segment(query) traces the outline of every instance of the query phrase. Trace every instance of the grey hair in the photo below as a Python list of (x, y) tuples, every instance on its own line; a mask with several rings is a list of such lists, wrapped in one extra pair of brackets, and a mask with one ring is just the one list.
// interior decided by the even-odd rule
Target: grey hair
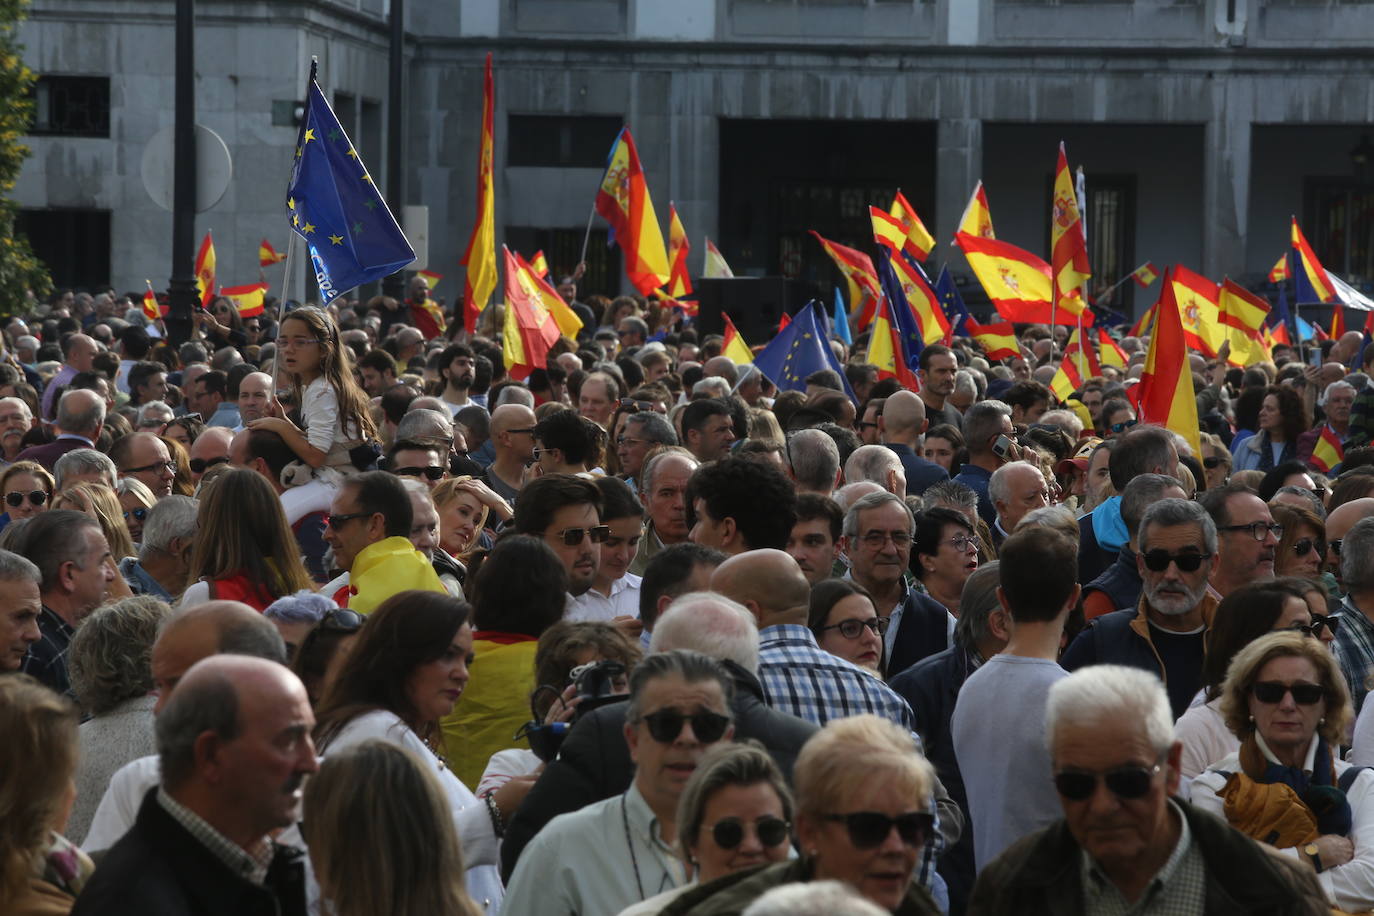
[(1016, 470), (1009, 470), (1021, 465), (1033, 468), (1043, 479), (1043, 473), (1038, 466), (1028, 461), (1023, 460), (1006, 463), (993, 472), (988, 481), (988, 494), (990, 501), (994, 503), (1005, 503), (1011, 495), (1009, 491), (1009, 478)]
[(438, 411), (420, 408), (407, 412), (398, 423), (394, 440), (399, 441), (405, 439), (450, 439), (453, 434), (452, 418)]
[(956, 372), (955, 376), (954, 393), (969, 395), (973, 400), (977, 400), (978, 390), (977, 380), (969, 369), (961, 369)]
[(80, 448), (67, 453), (56, 461), (53, 468), (55, 490), (62, 490), (68, 476), (96, 472), (101, 473), (106, 484), (113, 490), (117, 486), (118, 475), (115, 463), (106, 455), (91, 448)]
[(106, 408), (104, 401), (97, 393), (93, 404), (82, 411), (74, 406), (76, 392), (88, 389), (70, 389), (62, 394), (58, 401), (55, 424), (61, 430), (73, 433), (95, 432), (105, 420)]
[(433, 498), (428, 486), (420, 480), (414, 477), (404, 476), (399, 479), (403, 487), (412, 498), (419, 497), (423, 497), (433, 505)]
[[(1321, 519), (1325, 520), (1328, 513), (1318, 494), (1307, 488), (1295, 485), (1286, 485), (1281, 487), (1275, 492), (1275, 496), (1280, 494), (1299, 495), (1305, 499), (1314, 513)], [(1270, 503), (1274, 502), (1271, 497)]]
[(207, 731), (214, 732), (222, 741), (233, 741), (239, 734), (239, 701), (235, 687), (227, 676), (218, 673), (178, 685), (154, 721), (156, 742), (160, 760), (161, 779), (164, 786), (173, 790), (184, 784), (195, 771), (195, 744), (200, 735)]
[(166, 403), (159, 400), (155, 400), (143, 404), (138, 407), (135, 423), (136, 430), (144, 425), (144, 423), (153, 412), (165, 412), (165, 415), (173, 417), (175, 416), (173, 409)]
[(833, 488), (840, 466), (839, 450), (834, 441), (828, 434), (818, 429), (805, 429), (795, 433), (787, 440), (786, 453), (794, 477), (799, 486), (812, 490), (828, 493)]
[(285, 623), (303, 623), (316, 624), (331, 610), (338, 606), (328, 597), (307, 589), (292, 594), (281, 597), (265, 608), (263, 616), (269, 620)]
[(1057, 426), (1069, 435), (1075, 442), (1081, 435), (1084, 428), (1082, 420), (1072, 410), (1064, 409), (1056, 409), (1048, 411), (1042, 415), (1039, 421), (1042, 424), (1047, 424)]
[(626, 422), (638, 425), (640, 435), (650, 442), (662, 445), (678, 445), (679, 441), (671, 423), (664, 417), (655, 411), (641, 411), (630, 416)]
[(649, 331), (647, 323), (642, 319), (632, 314), (621, 319), (620, 324), (627, 325), (633, 330), (642, 336), (647, 338)]
[(869, 481), (862, 481), (857, 483), (847, 484), (841, 487), (833, 493), (832, 497), (842, 510), (847, 512), (854, 502), (866, 495), (880, 491), (885, 492), (880, 485)]
[(1320, 405), (1324, 405), (1333, 392), (1343, 389), (1348, 389), (1355, 393), (1356, 387), (1349, 381), (1343, 379), (1332, 382), (1324, 389), (1319, 402)]
[(964, 415), (962, 429), (970, 455), (986, 454), (990, 449), (990, 440), (1003, 431), (1003, 418), (1010, 418), (1012, 410), (1004, 401), (989, 399), (972, 404)]
[(30, 581), (36, 586), (41, 586), (42, 576), (38, 566), (24, 556), (9, 550), (0, 549), (0, 581), (12, 582), (17, 581)]
[(1340, 553), (1341, 561), (1341, 579), (1349, 592), (1363, 591), (1374, 585), (1374, 518), (1364, 518), (1351, 527), (1343, 539)]
[(723, 399), (728, 398), (731, 392), (730, 384), (725, 378), (718, 376), (709, 376), (699, 380), (693, 385), (692, 392), (693, 396), (705, 394), (714, 397)]
[(883, 445), (870, 445), (862, 445), (850, 455), (845, 464), (845, 472), (844, 476), (846, 483), (869, 481), (882, 485), (886, 485), (886, 476), (891, 470), (902, 470), (901, 460), (895, 452)]
[(1058, 729), (1064, 726), (1096, 727), (1110, 720), (1138, 723), (1151, 747), (1162, 755), (1173, 744), (1173, 718), (1167, 693), (1158, 676), (1137, 668), (1106, 664), (1083, 668), (1058, 681), (1050, 688), (1045, 714), (1045, 732), (1047, 745), (1053, 759)]
[(881, 507), (890, 504), (899, 505), (907, 515), (910, 531), (914, 534), (915, 526), (915, 520), (910, 510), (902, 499), (889, 492), (884, 491), (877, 493), (872, 493), (862, 497), (852, 504), (845, 514), (842, 531), (843, 535), (848, 538), (855, 538), (859, 532), (859, 515), (864, 511)]
[(173, 539), (193, 540), (198, 532), (198, 501), (190, 497), (172, 494), (154, 503), (145, 518), (139, 553), (140, 560), (155, 551), (167, 552)]
[(773, 888), (756, 899), (742, 912), (741, 916), (887, 916), (888, 912), (857, 893), (851, 885), (837, 880), (786, 883)]
[(989, 636), (988, 621), (991, 614), (1000, 608), (997, 591), (1000, 584), (999, 561), (994, 560), (977, 568), (965, 582), (960, 601), (960, 614), (955, 625), (955, 642), (963, 648), (972, 649)]
[(676, 649), (647, 655), (634, 669), (630, 678), (630, 692), (626, 715), (626, 722), (637, 723), (641, 718), (641, 703), (646, 686), (650, 681), (675, 676), (690, 684), (713, 680), (720, 685), (726, 707), (725, 714), (732, 716), (730, 704), (734, 691), (732, 679), (725, 669), (714, 659), (702, 653), (684, 649)]
[(677, 445), (669, 445), (654, 450), (646, 459), (641, 467), (639, 484), (642, 494), (647, 498), (652, 492), (654, 474), (659, 463), (668, 456), (675, 455), (685, 458), (695, 467), (699, 467), (699, 462), (693, 454), (687, 449)]
[(150, 489), (140, 481), (134, 478), (123, 477), (118, 480), (115, 488), (117, 496), (122, 496), (131, 494), (136, 498), (146, 507), (151, 507), (158, 501)]
[(83, 710), (96, 717), (110, 711), (123, 702), (146, 695), (154, 687), (150, 665), (151, 651), (161, 622), (172, 614), (170, 605), (151, 596), (143, 595), (130, 597), (96, 609), (80, 625), (70, 643), (68, 661), (72, 688)]
[(1182, 483), (1171, 476), (1152, 473), (1145, 473), (1133, 478), (1127, 485), (1121, 495), (1120, 510), (1128, 535), (1133, 537), (1138, 535), (1141, 521), (1148, 507), (1163, 498), (1163, 494), (1167, 489), (1176, 487), (1183, 490)]
[(1080, 541), (1081, 533), (1077, 519), (1069, 507), (1060, 504), (1039, 507), (1026, 513), (1016, 524), (1014, 531), (1020, 531), (1026, 528), (1040, 527), (1058, 530), (1077, 545)]
[(691, 650), (710, 657), (734, 662), (752, 673), (757, 673), (759, 664), (759, 635), (754, 617), (743, 605), (716, 592), (692, 592), (677, 597), (654, 623), (649, 650), (656, 653), (678, 649)]
[(534, 396), (530, 390), (520, 385), (508, 385), (503, 387), (497, 398), (497, 402), (493, 407), (499, 407), (508, 404), (519, 404), (530, 408), (534, 408)]
[(923, 508), (927, 509), (939, 506), (954, 507), (966, 510), (976, 510), (978, 503), (978, 493), (967, 485), (957, 480), (950, 479), (940, 481), (928, 487), (921, 496)]
[(1137, 531), (1138, 548), (1142, 553), (1146, 548), (1146, 536), (1151, 526), (1165, 527), (1189, 524), (1196, 524), (1201, 531), (1204, 553), (1215, 554), (1217, 550), (1218, 535), (1215, 523), (1206, 510), (1197, 502), (1185, 499), (1171, 498), (1160, 500), (1153, 504), (1145, 511)]
[(676, 822), (679, 848), (685, 858), (689, 858), (702, 825), (707, 803), (717, 791), (730, 786), (768, 785), (778, 797), (784, 821), (792, 822), (795, 805), (792, 794), (778, 766), (761, 743), (748, 739), (737, 742), (724, 742), (708, 750), (703, 756), (684, 788), (678, 804)]

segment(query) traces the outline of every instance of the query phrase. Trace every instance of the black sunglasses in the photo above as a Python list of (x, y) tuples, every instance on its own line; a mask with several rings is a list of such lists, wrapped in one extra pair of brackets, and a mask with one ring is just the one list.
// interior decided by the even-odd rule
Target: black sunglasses
[(721, 740), (732, 720), (727, 716), (707, 711), (686, 715), (674, 710), (665, 709), (642, 717), (652, 738), (659, 743), (670, 744), (680, 736), (684, 723), (690, 722), (693, 734), (698, 742), (706, 745)]
[(576, 546), (581, 544), (586, 536), (590, 536), (592, 543), (603, 543), (609, 538), (610, 532), (609, 526), (602, 525), (589, 528), (579, 527), (566, 528), (557, 534), (565, 546)]
[(1319, 637), (1322, 629), (1326, 628), (1334, 638), (1341, 622), (1341, 617), (1337, 615), (1331, 615), (1311, 614), (1311, 620), (1310, 631), (1311, 635)]
[(189, 466), (192, 473), (198, 474), (202, 474), (209, 468), (229, 461), (228, 456), (206, 459), (196, 458), (190, 459)]
[(1211, 456), (1203, 458), (1203, 466), (1208, 469), (1213, 469), (1223, 464), (1223, 459), (1216, 456)]
[(1145, 565), (1150, 571), (1159, 572), (1166, 570), (1171, 562), (1175, 563), (1181, 572), (1195, 572), (1203, 562), (1211, 558), (1212, 554), (1190, 553), (1171, 554), (1163, 549), (1146, 551), (1142, 556)]
[(1071, 801), (1083, 801), (1091, 797), (1095, 791), (1100, 778), (1111, 792), (1119, 798), (1129, 800), (1143, 798), (1150, 790), (1153, 778), (1161, 768), (1158, 763), (1151, 767), (1135, 766), (1122, 767), (1100, 774), (1078, 771), (1059, 771), (1054, 776), (1054, 783), (1057, 791), (1062, 797)]
[(838, 629), (843, 637), (850, 639), (857, 639), (866, 627), (880, 636), (885, 634), (891, 622), (891, 617), (878, 616), (865, 620), (851, 618), (834, 625), (825, 626), (818, 628), (817, 633), (833, 629)]
[(1295, 684), (1289, 685), (1278, 682), (1258, 682), (1252, 685), (1251, 691), (1257, 701), (1269, 705), (1276, 705), (1282, 702), (1284, 695), (1291, 692), (1295, 702), (1300, 705), (1314, 705), (1324, 699), (1325, 691), (1322, 686), (1313, 684)]
[(844, 824), (852, 844), (856, 849), (871, 849), (883, 844), (895, 826), (903, 843), (914, 848), (924, 846), (933, 824), (933, 815), (920, 812), (909, 812), (893, 817), (877, 812), (855, 812), (847, 814), (824, 814), (821, 819)]
[(1327, 543), (1321, 539), (1303, 538), (1295, 542), (1292, 547), (1294, 554), (1299, 557), (1305, 556), (1315, 548), (1319, 556), (1325, 556)]
[(177, 470), (177, 466), (176, 462), (170, 460), (163, 462), (158, 462), (138, 467), (125, 468), (120, 472), (123, 474), (128, 474), (160, 471), (164, 469), (170, 473), (175, 474)]
[(1338, 558), (1341, 554), (1341, 547), (1343, 539), (1337, 538), (1338, 539), (1333, 539), (1328, 542), (1328, 546)]
[(145, 507), (137, 507), (133, 509), (123, 511), (123, 517), (127, 523), (131, 517), (142, 523), (146, 519), (149, 509)]
[(396, 469), (393, 473), (399, 476), (411, 476), (416, 477), (423, 476), (432, 481), (437, 481), (443, 477), (445, 469), (441, 467), (429, 466), (424, 467), (408, 467)]
[[(790, 827), (788, 822), (776, 816), (767, 815), (754, 820), (754, 831), (761, 845), (768, 848), (780, 845), (788, 839)], [(709, 828), (715, 844), (722, 849), (735, 849), (743, 842), (745, 834), (744, 824), (738, 817), (726, 817)]]
[(361, 512), (357, 513), (334, 515), (325, 515), (324, 522), (326, 528), (337, 530), (344, 524), (349, 521), (361, 518), (369, 517), (374, 513)]
[(1110, 427), (1111, 432), (1119, 434), (1137, 425), (1138, 421), (1136, 418), (1131, 420), (1119, 422), (1111, 424)]
[(31, 504), (35, 506), (44, 505), (48, 500), (49, 494), (42, 490), (31, 490), (27, 494), (17, 491), (8, 493), (4, 496), (6, 504), (12, 507), (18, 507), (22, 505), (26, 496)]

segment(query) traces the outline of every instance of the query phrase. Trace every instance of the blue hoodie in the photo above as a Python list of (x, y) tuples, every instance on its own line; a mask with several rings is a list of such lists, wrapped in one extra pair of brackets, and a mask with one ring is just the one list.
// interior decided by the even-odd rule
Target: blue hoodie
[(1093, 510), (1092, 515), (1093, 532), (1100, 546), (1106, 550), (1119, 551), (1129, 541), (1129, 534), (1122, 518), (1120, 505), (1121, 497), (1117, 495), (1111, 497)]

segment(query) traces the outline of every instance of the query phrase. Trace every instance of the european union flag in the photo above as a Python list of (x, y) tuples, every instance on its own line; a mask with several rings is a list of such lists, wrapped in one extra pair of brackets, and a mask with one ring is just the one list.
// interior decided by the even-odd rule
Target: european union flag
[(376, 188), (366, 168), (318, 86), (312, 66), (306, 111), (302, 123), (287, 195), (288, 218), (292, 229), (306, 242), (323, 302), (327, 304), (339, 295), (375, 279), (392, 274), (415, 260), (415, 253)]
[(839, 288), (834, 287), (834, 313), (833, 318), (834, 336), (848, 345), (852, 345), (852, 336), (849, 325), (845, 304)]
[(875, 263), (884, 295), (892, 305), (891, 311), (897, 335), (901, 342), (906, 363), (914, 373), (919, 367), (919, 356), (924, 347), (924, 338), (903, 288), (890, 264), (890, 255), (883, 248), (880, 256)]
[(805, 391), (805, 377), (818, 370), (831, 369), (838, 373), (850, 398), (855, 399), (841, 365), (829, 345), (829, 337), (824, 309), (813, 300), (793, 316), (792, 321), (754, 358), (754, 365), (781, 390)]
[(967, 336), (966, 323), (971, 317), (946, 266), (942, 266), (934, 291), (952, 326), (952, 336)]

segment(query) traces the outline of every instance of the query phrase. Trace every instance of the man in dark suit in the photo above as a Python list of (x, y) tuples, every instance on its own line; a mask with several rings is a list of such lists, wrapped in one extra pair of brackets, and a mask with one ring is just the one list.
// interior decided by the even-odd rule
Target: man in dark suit
[(80, 448), (94, 448), (104, 424), (106, 409), (105, 401), (98, 392), (87, 389), (73, 389), (64, 393), (59, 400), (54, 427), (56, 437), (55, 441), (41, 445), (33, 446), (19, 453), (16, 460), (33, 460), (51, 472), (57, 460), (67, 453)]
[(268, 914), (287, 916), (305, 913), (305, 884), (300, 851), (274, 846), (268, 832), (296, 822), (304, 777), (319, 770), (310, 733), (315, 722), (303, 684), (286, 668), (273, 662), (239, 655), (216, 655), (197, 663), (185, 675), (155, 721), (163, 784), (146, 795), (133, 827), (110, 849), (78, 899), (73, 914), (135, 914), (153, 916)]
[(927, 427), (926, 407), (919, 396), (909, 391), (898, 391), (885, 400), (882, 413), (878, 420), (880, 441), (888, 448), (897, 454), (902, 463), (907, 483), (906, 494), (920, 496), (930, 485), (949, 478), (948, 472), (940, 466), (920, 456), (918, 450), (921, 446), (922, 435)]

